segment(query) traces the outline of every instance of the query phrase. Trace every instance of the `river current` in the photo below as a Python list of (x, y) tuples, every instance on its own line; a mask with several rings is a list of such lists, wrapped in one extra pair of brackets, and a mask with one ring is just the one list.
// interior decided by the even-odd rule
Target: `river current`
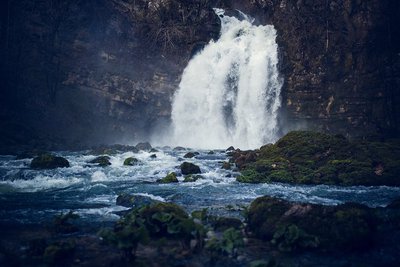
[[(331, 205), (336, 205), (345, 202), (357, 202), (373, 207), (384, 206), (400, 196), (400, 188), (383, 186), (377, 187), (344, 187), (321, 185), (292, 185), (275, 183), (269, 184), (248, 184), (238, 183), (235, 179), (239, 172), (221, 169), (222, 162), (229, 160), (224, 150), (214, 150), (214, 154), (209, 154), (209, 150), (197, 150), (200, 154), (194, 158), (184, 160), (183, 155), (189, 151), (175, 151), (169, 148), (158, 148), (159, 152), (151, 153), (142, 151), (138, 153), (126, 152), (110, 156), (112, 165), (107, 167), (99, 167), (88, 163), (96, 155), (88, 155), (87, 151), (77, 152), (56, 152), (70, 161), (71, 167), (48, 170), (34, 170), (29, 168), (31, 159), (16, 160), (14, 156), (0, 156), (0, 224), (32, 224), (50, 222), (55, 215), (72, 210), (80, 215), (81, 219), (90, 222), (112, 222), (120, 217), (114, 213), (127, 208), (115, 205), (117, 196), (122, 193), (148, 196), (160, 201), (173, 202), (183, 206), (188, 211), (207, 208), (213, 214), (240, 217), (240, 212), (256, 198), (265, 195), (273, 196), (293, 201)], [(195, 182), (183, 183), (183, 176), (178, 176), (180, 183), (168, 184), (160, 184), (156, 180), (166, 176), (169, 172), (174, 171), (180, 174), (179, 165), (184, 161), (193, 162), (201, 168), (203, 178)], [(136, 157), (142, 163), (135, 166), (123, 166), (123, 160), (131, 156)], [(157, 158), (151, 158), (151, 154), (156, 154)]]

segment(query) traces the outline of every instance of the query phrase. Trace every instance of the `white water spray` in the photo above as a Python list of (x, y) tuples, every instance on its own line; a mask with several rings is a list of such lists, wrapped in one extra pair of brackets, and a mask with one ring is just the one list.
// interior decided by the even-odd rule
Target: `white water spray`
[(221, 20), (221, 30), (220, 37), (216, 42), (212, 41), (197, 55), (190, 61), (183, 74), (179, 88), (174, 96), (172, 110), (173, 144), (189, 147), (206, 149), (223, 148), (232, 145), (243, 149), (256, 148), (266, 143), (275, 141), (277, 137), (277, 111), (280, 106), (280, 98), (281, 82), (278, 71), (278, 47), (275, 41), (276, 37), (276, 31), (272, 25), (256, 26), (252, 24), (253, 20), (242, 13), (243, 20), (224, 15), (223, 9), (214, 9)]

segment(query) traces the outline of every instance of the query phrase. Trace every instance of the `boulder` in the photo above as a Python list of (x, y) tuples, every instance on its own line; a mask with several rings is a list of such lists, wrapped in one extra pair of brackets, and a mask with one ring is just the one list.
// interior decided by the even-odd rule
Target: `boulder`
[(147, 196), (137, 195), (133, 195), (125, 194), (125, 193), (119, 195), (116, 200), (116, 205), (117, 205), (129, 208), (141, 208), (141, 207), (159, 202), (159, 201), (153, 199)]
[(157, 156), (156, 154), (152, 154), (151, 156), (150, 154), (150, 158), (154, 159), (158, 157)]
[(226, 151), (226, 152), (233, 151), (236, 149), (232, 146), (231, 146), (227, 148)]
[(185, 148), (180, 146), (176, 146), (178, 147), (173, 148), (173, 151), (184, 151), (187, 149)]
[(51, 154), (47, 153), (41, 155), (34, 158), (31, 162), (30, 167), (34, 169), (53, 169), (57, 168), (70, 167), (68, 160), (62, 157), (55, 156)]
[(180, 182), (178, 180), (175, 172), (172, 172), (170, 173), (165, 177), (161, 179), (158, 179), (157, 182), (160, 183), (176, 183)]
[(194, 182), (198, 180), (199, 179), (203, 179), (204, 177), (200, 175), (186, 175), (184, 178), (183, 182)]
[(148, 151), (152, 149), (152, 147), (150, 143), (148, 142), (141, 142), (137, 144), (136, 147), (139, 150)]
[(288, 251), (300, 249), (307, 249), (319, 247), (326, 249), (362, 249), (369, 245), (373, 245), (374, 235), (376, 231), (378, 218), (374, 210), (360, 204), (348, 203), (336, 206), (327, 206), (311, 204), (294, 203), (279, 199), (265, 196), (257, 199), (251, 203), (248, 214), (248, 229), (254, 237), (269, 241), (283, 251)]
[(137, 165), (140, 161), (137, 159), (133, 157), (129, 157), (125, 159), (123, 165), (128, 166), (132, 166)]
[(187, 153), (182, 157), (187, 158), (192, 158), (196, 156), (197, 154), (198, 156), (198, 152), (196, 155), (196, 152), (189, 152)]
[(201, 173), (200, 167), (192, 163), (187, 162), (183, 162), (180, 166), (181, 171), (183, 175), (196, 174)]
[(231, 164), (228, 162), (224, 162), (223, 161), (222, 166), (221, 168), (226, 170), (230, 170), (231, 168)]
[(111, 157), (105, 156), (100, 156), (88, 162), (94, 164), (98, 164), (98, 166), (105, 167), (111, 165), (110, 158)]

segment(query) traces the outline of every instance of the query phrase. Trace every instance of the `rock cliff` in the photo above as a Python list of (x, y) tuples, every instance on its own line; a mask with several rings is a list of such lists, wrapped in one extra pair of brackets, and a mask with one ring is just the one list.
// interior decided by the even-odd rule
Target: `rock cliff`
[(400, 4), (395, 0), (382, 1), (340, 0), (328, 1), (306, 0), (226, 0), (222, 1), (212, 0), (155, 0), (69, 1), (53, 0), (31, 1), (2, 1), (0, 29), (1, 38), (0, 67), (2, 97), (0, 106), (2, 147), (24, 144), (29, 147), (65, 144), (69, 146), (92, 143), (128, 142), (134, 139), (145, 139), (150, 131), (169, 120), (172, 96), (179, 82), (182, 71), (193, 54), (218, 35), (219, 21), (211, 8), (217, 6), (232, 10), (239, 9), (256, 18), (256, 24), (272, 23), (277, 28), (281, 59), (281, 71), (284, 82), (282, 100), (281, 123), (283, 132), (295, 128), (309, 128), (351, 135), (397, 135), (399, 130), (400, 39), (399, 35)]

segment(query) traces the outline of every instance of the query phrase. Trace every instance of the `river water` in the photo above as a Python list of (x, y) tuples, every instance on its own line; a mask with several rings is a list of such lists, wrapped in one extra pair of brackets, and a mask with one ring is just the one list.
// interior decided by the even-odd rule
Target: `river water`
[[(209, 154), (209, 150), (197, 151), (201, 154), (191, 159), (184, 159), (183, 155), (189, 151), (175, 151), (168, 148), (160, 149), (158, 153), (150, 153), (142, 151), (138, 153), (127, 152), (110, 156), (112, 165), (107, 167), (99, 167), (88, 163), (96, 155), (88, 155), (87, 151), (77, 152), (56, 152), (69, 160), (71, 167), (51, 170), (33, 170), (29, 168), (31, 159), (15, 160), (13, 156), (0, 156), (0, 224), (32, 224), (50, 222), (55, 215), (72, 210), (80, 215), (82, 220), (89, 222), (111, 222), (120, 218), (114, 213), (126, 209), (116, 205), (116, 199), (119, 194), (124, 193), (143, 195), (162, 201), (174, 202), (181, 205), (189, 212), (197, 209), (208, 208), (211, 213), (228, 216), (239, 216), (242, 209), (257, 197), (265, 195), (274, 196), (289, 200), (310, 203), (318, 203), (326, 205), (335, 205), (345, 202), (353, 202), (362, 203), (372, 207), (384, 206), (400, 196), (400, 188), (383, 186), (377, 187), (368, 187), (360, 186), (354, 187), (292, 185), (274, 183), (270, 184), (245, 184), (236, 182), (234, 177), (239, 174), (234, 171), (221, 169), (222, 162), (228, 160), (225, 151), (219, 150), (214, 150), (214, 154)], [(188, 183), (183, 183), (183, 176), (179, 176), (180, 183), (170, 184), (158, 184), (156, 180), (165, 177), (171, 170), (180, 173), (179, 165), (184, 161), (192, 162), (201, 167), (203, 179)], [(132, 155), (142, 162), (136, 166), (123, 166), (123, 160)], [(156, 154), (157, 158), (151, 158), (151, 154)]]

